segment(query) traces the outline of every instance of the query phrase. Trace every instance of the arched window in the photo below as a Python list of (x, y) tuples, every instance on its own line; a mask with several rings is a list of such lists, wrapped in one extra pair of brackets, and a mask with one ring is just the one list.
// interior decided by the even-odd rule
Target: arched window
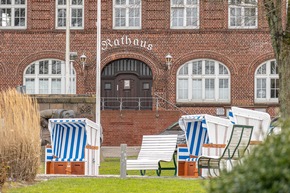
[(278, 102), (279, 88), (279, 81), (278, 68), (275, 60), (269, 60), (260, 65), (257, 69), (255, 73), (255, 102), (259, 103), (260, 102), (273, 102), (277, 103)]
[[(23, 82), (26, 87), (26, 93), (29, 94), (65, 94), (65, 62), (60, 60), (52, 59), (45, 59), (34, 62), (27, 67), (24, 72), (24, 78)], [(72, 73), (70, 80), (72, 80), (70, 86), (70, 93), (75, 94), (76, 92), (75, 70), (72, 68)]]
[(217, 61), (206, 59), (200, 59), (196, 60), (193, 60), (186, 63), (180, 67), (177, 73), (177, 102), (230, 102), (230, 76), (229, 71), (225, 65)]

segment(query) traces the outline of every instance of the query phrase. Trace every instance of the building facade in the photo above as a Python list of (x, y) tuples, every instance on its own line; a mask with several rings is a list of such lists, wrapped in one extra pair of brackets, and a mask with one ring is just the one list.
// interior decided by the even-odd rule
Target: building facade
[[(261, 0), (114, 0), (110, 1), (102, 0), (101, 17), (101, 79), (102, 111), (108, 118), (111, 110), (119, 110), (119, 120), (123, 112), (127, 110), (134, 115), (138, 109), (138, 114), (151, 112), (157, 116), (156, 110), (161, 111), (175, 110), (176, 114), (166, 121), (162, 120), (162, 127), (167, 125), (183, 113), (193, 114), (206, 113), (225, 117), (230, 106), (237, 106), (265, 111), (275, 117), (278, 107), (279, 79), (267, 23)], [(57, 95), (61, 97), (66, 93), (65, 81), (70, 80), (70, 94), (75, 94), (81, 96), (94, 96), (96, 85), (96, 32), (97, 0), (70, 0), (70, 51), (75, 53), (79, 56), (72, 61), (70, 70), (65, 69), (66, 33), (66, 0), (0, 0), (0, 90), (25, 85), (27, 94), (37, 97), (51, 97)], [(106, 118), (100, 121), (108, 127), (104, 129), (105, 135), (112, 119)], [(87, 61), (83, 64), (79, 58), (82, 54), (86, 55)], [(172, 58), (171, 65), (165, 61), (169, 53)], [(151, 134), (160, 132), (162, 128), (154, 129), (149, 132)], [(138, 133), (137, 138), (146, 133), (146, 128)], [(125, 128), (131, 124), (123, 120)], [(70, 78), (66, 80), (68, 70)], [(45, 107), (45, 99), (41, 104)], [(145, 119), (144, 124), (150, 124)], [(132, 144), (138, 144), (138, 140)]]

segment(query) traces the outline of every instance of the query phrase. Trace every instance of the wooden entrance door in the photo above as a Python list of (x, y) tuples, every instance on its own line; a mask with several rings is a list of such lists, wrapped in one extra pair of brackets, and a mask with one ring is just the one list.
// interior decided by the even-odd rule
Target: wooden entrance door
[(152, 109), (152, 98), (151, 94), (152, 82), (152, 73), (150, 68), (144, 63), (140, 61), (136, 60), (129, 59), (125, 59), (121, 60), (114, 61), (109, 64), (103, 69), (102, 74), (102, 94), (101, 92), (103, 102), (102, 107), (106, 109), (120, 109), (118, 108), (127, 109)]

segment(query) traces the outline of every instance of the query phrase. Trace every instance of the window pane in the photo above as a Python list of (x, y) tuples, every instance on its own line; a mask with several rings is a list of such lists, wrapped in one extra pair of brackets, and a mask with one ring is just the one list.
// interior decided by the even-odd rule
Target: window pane
[(192, 99), (202, 99), (202, 79), (193, 79), (192, 84)]
[(270, 64), (271, 74), (278, 74), (278, 66), (277, 66), (275, 61), (271, 61)]
[(26, 74), (35, 74), (35, 64), (31, 64), (33, 65), (30, 65), (26, 71)]
[(129, 0), (129, 5), (140, 5), (141, 4), (140, 0)]
[(188, 79), (179, 79), (178, 82), (178, 99), (188, 99)]
[(215, 95), (214, 94), (214, 90), (215, 86), (214, 83), (214, 79), (205, 79), (205, 99), (214, 99)]
[(48, 79), (39, 79), (39, 94), (48, 94), (49, 93), (48, 89), (49, 85), (48, 83)]
[(193, 68), (193, 74), (197, 74), (201, 75), (202, 73), (202, 61), (195, 61), (197, 62), (193, 62), (192, 70)]
[(226, 67), (221, 64), (219, 64), (219, 74), (228, 74), (228, 69), (227, 71)]
[(172, 26), (183, 26), (183, 21), (184, 15), (183, 8), (172, 8)]
[(48, 60), (44, 60), (46, 61), (40, 61), (39, 64), (39, 74), (48, 74)]
[(126, 0), (116, 0), (116, 5), (122, 5), (126, 4)]
[(61, 74), (61, 61), (52, 60), (52, 74)]
[(245, 8), (245, 26), (255, 26), (256, 24), (256, 9), (254, 8)]
[(150, 86), (149, 88), (149, 83), (143, 83), (143, 89), (145, 90), (149, 90)]
[(277, 79), (271, 79), (271, 98), (278, 98), (279, 84), (279, 80)]
[(257, 79), (257, 90), (256, 88), (257, 92), (257, 96), (255, 97), (260, 98), (266, 98), (266, 79), (264, 79), (260, 78), (262, 79)]
[(140, 21), (139, 17), (140, 19), (140, 15), (139, 8), (131, 8), (133, 9), (129, 9), (129, 26), (138, 26), (140, 25), (139, 21)]
[(15, 16), (14, 23), (15, 21), (14, 25), (17, 26), (25, 26), (25, 9), (15, 9)]
[(229, 99), (229, 84), (228, 79), (219, 79), (219, 99)]
[(126, 9), (118, 8), (115, 10), (116, 17), (115, 15), (115, 25), (118, 26), (124, 26), (126, 25), (125, 21), (126, 23)]
[(35, 79), (31, 78), (27, 78), (25, 79), (26, 93), (29, 94), (35, 94)]
[(51, 86), (51, 94), (61, 94), (61, 79), (54, 79), (56, 78), (52, 79)]
[(116, 28), (117, 27), (137, 27), (141, 26), (141, 7), (140, 9), (141, 1), (139, 0), (123, 0), (125, 1), (120, 0), (116, 0), (115, 6), (114, 11), (115, 9), (115, 14), (114, 19)]
[(19, 0), (19, 4), (25, 5), (25, 0)]
[(264, 64), (257, 70), (257, 74), (266, 74), (266, 63)]
[(72, 0), (72, 5), (82, 5), (82, 0)]
[(181, 69), (180, 68), (179, 75), (188, 75), (188, 64), (184, 65)]
[(58, 0), (58, 5), (66, 5), (66, 0)]
[(66, 9), (58, 9), (58, 27), (65, 27), (66, 25)]
[(205, 63), (205, 74), (215, 74), (215, 65), (214, 61), (210, 61), (206, 60)]
[(3, 27), (7, 26), (11, 26), (12, 24), (11, 20), (12, 22), (11, 14), (11, 9), (7, 9), (3, 8), (4, 9), (0, 9), (0, 26), (5, 26)]
[(183, 1), (185, 0), (172, 0), (172, 5), (183, 5)]
[(197, 16), (197, 8), (187, 8), (186, 11), (186, 26), (197, 26), (197, 19), (198, 21)]
[(11, 5), (11, 0), (1, 0), (1, 3), (0, 4), (7, 5)]
[(189, 5), (196, 5), (197, 4), (197, 0), (186, 0), (186, 4)]
[(71, 19), (72, 19), (71, 23), (72, 27), (81, 27), (82, 25), (82, 9), (72, 9), (72, 14)]

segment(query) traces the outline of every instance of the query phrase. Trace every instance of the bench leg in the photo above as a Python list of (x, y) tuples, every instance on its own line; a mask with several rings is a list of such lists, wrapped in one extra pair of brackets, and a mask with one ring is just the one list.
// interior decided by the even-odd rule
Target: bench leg
[(160, 160), (158, 163), (158, 170), (156, 170), (157, 175), (160, 176), (161, 175), (161, 171), (164, 170), (174, 170), (174, 174), (176, 177), (177, 173), (177, 168), (176, 159), (176, 155), (174, 152), (173, 156), (172, 160), (173, 158), (174, 167), (168, 168), (162, 168), (161, 165)]
[(143, 177), (146, 173), (146, 170), (140, 170), (140, 173)]

